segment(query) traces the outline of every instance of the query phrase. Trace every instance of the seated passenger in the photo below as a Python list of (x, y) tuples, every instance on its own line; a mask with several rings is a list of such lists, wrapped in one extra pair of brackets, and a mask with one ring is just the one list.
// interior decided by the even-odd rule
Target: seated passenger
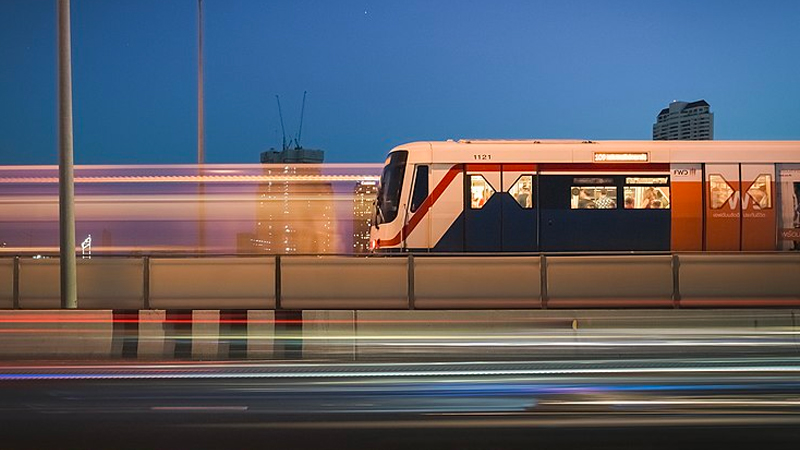
[(599, 209), (612, 209), (616, 208), (616, 203), (615, 199), (608, 197), (608, 190), (604, 188), (600, 190), (600, 196), (595, 202), (596, 207)]
[(644, 193), (644, 197), (641, 204), (641, 208), (647, 209), (648, 208), (653, 208), (652, 203), (656, 197), (655, 191), (653, 187), (648, 187)]
[(634, 199), (631, 197), (626, 197), (624, 203), (624, 208), (627, 209), (633, 209), (634, 207)]
[[(589, 189), (582, 189), (579, 194), (578, 209), (593, 209), (594, 205), (594, 201), (592, 193)], [(589, 204), (592, 204), (592, 208), (589, 208)]]

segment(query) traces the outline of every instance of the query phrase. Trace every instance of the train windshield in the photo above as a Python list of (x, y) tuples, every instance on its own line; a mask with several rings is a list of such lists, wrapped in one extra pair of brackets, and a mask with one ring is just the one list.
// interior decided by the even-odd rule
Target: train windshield
[(392, 222), (397, 216), (399, 209), (400, 196), (404, 175), (407, 158), (407, 151), (397, 151), (390, 154), (386, 161), (384, 169), (381, 176), (379, 189), (376, 204), (376, 224), (387, 223)]

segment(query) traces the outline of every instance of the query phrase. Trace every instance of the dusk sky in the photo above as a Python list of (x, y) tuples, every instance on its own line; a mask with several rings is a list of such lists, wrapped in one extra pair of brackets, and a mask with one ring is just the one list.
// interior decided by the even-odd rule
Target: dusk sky
[[(715, 139), (800, 140), (800, 1), (597, 0), (511, 1), (358, 1), (204, 0), (206, 161), (212, 163), (257, 163), (260, 151), (280, 146), (281, 136), (275, 94), (280, 95), (288, 137), (297, 133), (303, 90), (308, 91), (301, 145), (326, 150), (326, 162), (382, 162), (389, 148), (409, 141), (478, 138), (650, 139), (656, 114), (672, 100), (707, 100), (715, 117)], [(72, 26), (75, 157), (76, 164), (143, 164), (196, 162), (197, 0), (72, 0)], [(56, 105), (56, 0), (0, 0), (0, 164), (57, 164)]]

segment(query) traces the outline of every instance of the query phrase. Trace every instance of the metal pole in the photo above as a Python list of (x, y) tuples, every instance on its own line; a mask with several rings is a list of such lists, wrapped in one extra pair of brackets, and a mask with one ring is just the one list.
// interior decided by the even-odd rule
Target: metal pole
[(60, 281), (61, 307), (67, 309), (77, 309), (76, 253), (75, 248), (74, 184), (73, 163), (72, 85), (71, 68), (70, 0), (58, 0), (58, 50), (59, 108), (59, 211), (60, 245)]
[(197, 159), (198, 164), (204, 164), (204, 119), (203, 68), (203, 23), (202, 0), (198, 0), (198, 71), (197, 75), (198, 79), (198, 114)]
[(198, 253), (204, 253), (206, 245), (205, 238), (205, 205), (204, 201), (205, 189), (203, 179), (204, 173), (203, 169), (204, 159), (204, 96), (203, 89), (204, 85), (203, 76), (203, 15), (202, 0), (198, 0), (198, 71), (197, 75), (198, 79), (198, 119), (197, 154), (198, 172), (200, 176), (200, 180), (198, 186), (198, 202), (199, 210), (198, 233)]

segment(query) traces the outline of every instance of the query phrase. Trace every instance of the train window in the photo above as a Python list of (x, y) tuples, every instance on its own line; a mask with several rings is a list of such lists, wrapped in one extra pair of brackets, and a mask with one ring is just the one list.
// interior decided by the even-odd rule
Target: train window
[(725, 179), (725, 178), (718, 174), (710, 174), (709, 176), (710, 192), (710, 203), (711, 209), (720, 209), (733, 195), (735, 191)]
[(471, 209), (482, 209), (484, 205), (495, 192), (491, 185), (487, 182), (483, 176), (479, 175), (470, 175)]
[(417, 166), (414, 184), (414, 188), (412, 196), (411, 207), (410, 209), (412, 213), (416, 211), (427, 197), (429, 188), (428, 177), (428, 165)]
[(571, 191), (571, 209), (615, 209), (617, 206), (617, 188), (614, 186), (572, 186)]
[(533, 207), (532, 194), (533, 175), (521, 175), (516, 181), (510, 189), (509, 193), (523, 209), (530, 209)]
[(390, 154), (386, 161), (384, 169), (380, 179), (379, 190), (376, 201), (376, 224), (387, 223), (391, 222), (397, 217), (399, 208), (400, 193), (403, 181), (408, 151), (395, 151)]
[(670, 200), (669, 187), (665, 186), (632, 186), (626, 185), (624, 188), (624, 209), (670, 209)]
[(756, 209), (768, 209), (772, 208), (771, 196), (771, 175), (767, 174), (763, 174), (758, 176), (746, 192), (747, 194), (753, 202), (753, 207)]

